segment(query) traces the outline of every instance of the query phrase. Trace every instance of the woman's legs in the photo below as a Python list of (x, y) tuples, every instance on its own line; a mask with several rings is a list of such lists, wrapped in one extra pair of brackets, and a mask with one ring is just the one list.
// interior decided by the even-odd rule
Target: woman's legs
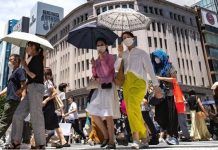
[(98, 127), (101, 131), (103, 135), (105, 140), (108, 139), (109, 139), (109, 135), (108, 134), (107, 129), (104, 124), (102, 118), (98, 116), (93, 116), (95, 115), (92, 116), (94, 121)]
[(112, 116), (108, 116), (110, 117), (106, 117), (107, 127), (107, 129), (109, 137), (109, 144), (114, 144), (114, 122)]
[(60, 140), (62, 146), (63, 145), (67, 143), (67, 141), (65, 139), (61, 128), (56, 128), (55, 130)]

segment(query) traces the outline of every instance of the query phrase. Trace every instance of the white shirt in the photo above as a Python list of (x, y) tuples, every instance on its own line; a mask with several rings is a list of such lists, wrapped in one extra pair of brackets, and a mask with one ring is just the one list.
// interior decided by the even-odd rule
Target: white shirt
[[(69, 120), (73, 120), (78, 119), (78, 111), (74, 111), (76, 112), (69, 114), (68, 118)], [(72, 102), (69, 108), (68, 113), (76, 109), (77, 109), (77, 104), (74, 102)]]
[(44, 89), (45, 87), (44, 96), (50, 96), (52, 91), (51, 89), (55, 86), (53, 84), (50, 80), (46, 80), (44, 83)]
[(59, 93), (58, 97), (59, 95), (59, 97), (62, 101), (65, 100), (66, 100), (66, 96), (65, 92), (60, 92), (62, 93)]
[(130, 71), (134, 73), (134, 74), (140, 78), (144, 79), (147, 83), (147, 74), (149, 74), (153, 83), (154, 86), (159, 86), (159, 83), (154, 72), (153, 68), (149, 54), (148, 54), (144, 51), (138, 48), (133, 48), (131, 51), (127, 50), (123, 52), (123, 54), (122, 58), (118, 58), (116, 61), (114, 66), (116, 71), (118, 71), (121, 63), (122, 59), (124, 60), (124, 72), (126, 75), (127, 71)]

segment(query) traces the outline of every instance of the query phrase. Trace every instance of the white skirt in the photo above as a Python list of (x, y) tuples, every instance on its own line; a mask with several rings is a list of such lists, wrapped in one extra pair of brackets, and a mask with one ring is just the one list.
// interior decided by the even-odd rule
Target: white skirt
[(95, 90), (92, 96), (90, 104), (87, 107), (86, 111), (91, 115), (99, 116), (102, 117), (111, 116), (115, 119), (120, 118), (120, 111), (118, 95), (115, 85), (113, 84), (112, 88), (110, 89), (102, 89), (100, 85), (99, 88)]

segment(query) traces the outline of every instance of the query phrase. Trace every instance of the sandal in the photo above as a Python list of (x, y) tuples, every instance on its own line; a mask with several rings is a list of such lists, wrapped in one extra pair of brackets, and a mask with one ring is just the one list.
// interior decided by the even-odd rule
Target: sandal
[(11, 143), (11, 144), (5, 146), (4, 149), (20, 149), (21, 144), (20, 143), (16, 144), (15, 143)]

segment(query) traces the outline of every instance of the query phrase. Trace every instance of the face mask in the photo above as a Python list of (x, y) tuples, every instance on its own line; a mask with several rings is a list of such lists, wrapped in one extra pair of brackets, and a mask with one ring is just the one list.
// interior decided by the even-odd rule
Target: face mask
[(10, 62), (8, 62), (8, 67), (11, 69), (15, 68), (14, 67), (14, 65)]
[(97, 49), (97, 51), (102, 53), (106, 51), (106, 46), (98, 46)]
[(160, 64), (161, 62), (161, 60), (160, 59), (156, 57), (155, 60), (156, 64)]
[(133, 38), (125, 38), (127, 39), (123, 40), (123, 42), (127, 47), (132, 46), (134, 42)]

